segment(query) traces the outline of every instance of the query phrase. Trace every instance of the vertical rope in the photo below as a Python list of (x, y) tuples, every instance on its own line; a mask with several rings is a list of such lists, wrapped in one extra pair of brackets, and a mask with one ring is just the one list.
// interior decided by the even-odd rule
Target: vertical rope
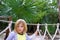
[(39, 27), (40, 26), (38, 22), (37, 27), (37, 31), (38, 31), (40, 36), (41, 36), (40, 32)]
[(53, 40), (54, 40), (55, 36), (56, 36), (57, 32), (59, 29), (59, 23), (57, 23), (57, 28), (55, 33), (52, 39)]
[(11, 32), (12, 21), (11, 21), (8, 27), (9, 27), (9, 31)]
[(43, 38), (44, 37), (45, 39), (47, 28), (47, 23), (45, 23), (45, 30)]

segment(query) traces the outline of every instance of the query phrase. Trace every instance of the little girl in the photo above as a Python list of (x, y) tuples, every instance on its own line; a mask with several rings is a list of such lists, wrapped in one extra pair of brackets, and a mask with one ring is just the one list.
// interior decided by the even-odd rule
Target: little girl
[(27, 32), (27, 23), (22, 19), (20, 19), (16, 21), (14, 29), (9, 35), (6, 40), (30, 40), (37, 35), (37, 30), (33, 35), (29, 36), (28, 36), (26, 32)]

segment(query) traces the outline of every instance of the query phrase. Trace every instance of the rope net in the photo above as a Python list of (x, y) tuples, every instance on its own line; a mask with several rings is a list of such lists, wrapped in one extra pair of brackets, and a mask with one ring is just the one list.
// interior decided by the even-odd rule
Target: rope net
[[(46, 34), (48, 34), (51, 39), (51, 40), (54, 40), (59, 30), (59, 26), (60, 24), (58, 23), (57, 24), (47, 24), (46, 22), (45, 24), (40, 24), (38, 23), (38, 24), (32, 24), (32, 25), (37, 25), (37, 30), (39, 32), (39, 36), (35, 37), (33, 39), (34, 40), (34, 39), (36, 40), (37, 39), (39, 40), (47, 40), (47, 39), (45, 39), (46, 38)], [(56, 25), (56, 30), (53, 36), (50, 33), (48, 29), (48, 25)], [(0, 35), (3, 34), (8, 28), (11, 33), (11, 26), (12, 26), (12, 23), (16, 23), (11, 21), (2, 21), (1, 19), (0, 21), (2, 21), (2, 22), (9, 22), (8, 26), (3, 31), (0, 32)], [(41, 25), (44, 25), (45, 28), (45, 31), (44, 31), (43, 35), (41, 34), (41, 31), (40, 28), (39, 28)], [(28, 25), (31, 25), (31, 24), (28, 24)], [(35, 39), (35, 38), (37, 38)]]

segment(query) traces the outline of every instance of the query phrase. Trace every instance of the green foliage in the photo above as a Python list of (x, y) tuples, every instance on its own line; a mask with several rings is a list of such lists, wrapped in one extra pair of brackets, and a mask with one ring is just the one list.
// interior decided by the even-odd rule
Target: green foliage
[[(57, 0), (52, 0), (52, 4), (50, 1), (51, 0), (1, 0), (0, 3), (0, 16), (8, 16), (6, 17), (11, 16), (12, 16), (12, 20), (15, 21), (18, 19), (22, 19), (26, 20), (27, 23), (57, 23), (58, 19), (58, 15), (57, 8), (58, 8), (57, 4)], [(51, 28), (53, 27), (49, 27)], [(48, 29), (50, 30), (52, 29)], [(55, 28), (54, 27), (54, 29), (55, 29)]]
[[(5, 16), (6, 15), (6, 16), (12, 16), (13, 18), (12, 19), (13, 19), (13, 21), (16, 21), (17, 19), (20, 19), (20, 18), (26, 20), (28, 23), (38, 23), (39, 22), (39, 23), (42, 23), (43, 22), (44, 23), (45, 22), (46, 24), (48, 20), (47, 19), (49, 18), (49, 16), (51, 16), (52, 13), (54, 15), (57, 14), (57, 1), (55, 0), (55, 1), (52, 1), (52, 3), (49, 3), (50, 1), (49, 0), (3, 0), (1, 1), (0, 9), (1, 11), (0, 11), (0, 15), (2, 15)], [(55, 18), (53, 20), (55, 20), (53, 23), (56, 21)], [(48, 16), (47, 18), (46, 16)], [(54, 17), (56, 17), (55, 15)], [(46, 20), (46, 21), (44, 21), (44, 20)], [(46, 18), (46, 19), (43, 18)], [(50, 23), (48, 22), (48, 23)], [(3, 3), (2, 2), (3, 2)], [(51, 17), (52, 18), (52, 17)], [(43, 20), (43, 21), (42, 20)], [(49, 20), (50, 21), (50, 20)], [(44, 21), (44, 22), (43, 21)]]
[(48, 28), (48, 30), (52, 36), (55, 32), (57, 27), (54, 25), (49, 25)]

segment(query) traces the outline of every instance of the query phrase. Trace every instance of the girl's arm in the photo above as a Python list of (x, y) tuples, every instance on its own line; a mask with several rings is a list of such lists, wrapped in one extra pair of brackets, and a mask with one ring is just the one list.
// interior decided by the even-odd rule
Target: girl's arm
[(31, 35), (27, 37), (31, 39), (30, 40), (37, 36), (38, 35), (38, 31), (37, 31), (32, 35)]

